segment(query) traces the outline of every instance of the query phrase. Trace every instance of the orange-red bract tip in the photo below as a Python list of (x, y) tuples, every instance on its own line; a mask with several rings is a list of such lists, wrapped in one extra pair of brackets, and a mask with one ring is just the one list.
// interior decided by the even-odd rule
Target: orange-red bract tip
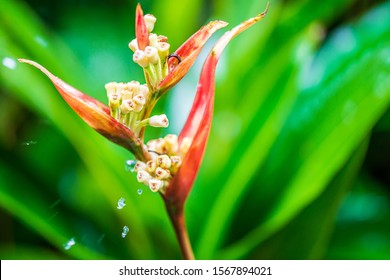
[(133, 133), (131, 130), (119, 122), (110, 115), (110, 109), (106, 105), (74, 88), (55, 76), (45, 68), (39, 64), (33, 61), (24, 59), (18, 59), (19, 62), (30, 64), (43, 72), (51, 81), (62, 97), (75, 112), (91, 127), (111, 141), (131, 151), (138, 159), (143, 160), (145, 159), (145, 154), (143, 150), (143, 146), (138, 138)]
[[(208, 23), (200, 29), (194, 34), (184, 43), (175, 51), (175, 54), (180, 57), (181, 61), (166, 77), (159, 85), (160, 94), (164, 94), (166, 92), (176, 84), (184, 77), (191, 67), (200, 53), (203, 47), (208, 40), (214, 32), (221, 28), (229, 24), (223, 21), (217, 20)], [(170, 58), (172, 59), (167, 63), (172, 63), (172, 61), (178, 61), (174, 58)]]
[(136, 20), (135, 24), (136, 28), (136, 36), (138, 47), (140, 50), (144, 50), (149, 44), (149, 33), (147, 29), (146, 23), (145, 23), (143, 11), (141, 6), (139, 2), (136, 8)]

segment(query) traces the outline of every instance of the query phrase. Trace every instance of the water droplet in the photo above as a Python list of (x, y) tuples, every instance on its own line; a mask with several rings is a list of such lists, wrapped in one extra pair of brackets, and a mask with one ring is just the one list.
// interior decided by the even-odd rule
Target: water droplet
[(68, 242), (64, 244), (64, 248), (65, 250), (69, 250), (70, 248), (76, 244), (75, 239), (73, 238), (71, 238)]
[(121, 233), (122, 238), (125, 238), (129, 231), (129, 228), (126, 226), (123, 227), (122, 235)]
[(126, 205), (125, 202), (125, 198), (121, 197), (118, 201), (118, 204), (117, 209), (124, 209), (122, 208)]
[(25, 141), (27, 142), (22, 142), (23, 147), (24, 146), (28, 146), (35, 145), (37, 144), (37, 141)]
[(143, 191), (142, 189), (138, 189), (137, 191), (138, 195), (142, 195)]
[(125, 164), (125, 170), (128, 172), (134, 172), (134, 171), (137, 161), (133, 160), (127, 160)]
[(5, 57), (4, 59), (3, 57), (2, 63), (4, 66), (12, 70), (16, 68), (16, 64), (17, 65), (15, 60), (11, 58), (7, 57)]

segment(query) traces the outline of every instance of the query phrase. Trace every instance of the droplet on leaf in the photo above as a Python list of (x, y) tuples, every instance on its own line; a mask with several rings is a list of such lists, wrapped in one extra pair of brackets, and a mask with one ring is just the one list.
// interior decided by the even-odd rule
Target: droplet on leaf
[(134, 172), (135, 170), (135, 168), (137, 161), (133, 160), (127, 160), (125, 164), (125, 170), (128, 172)]
[(126, 205), (125, 202), (125, 198), (121, 197), (123, 198), (121, 198), (118, 200), (118, 204), (117, 209), (124, 209), (122, 208)]
[(68, 242), (63, 245), (65, 250), (69, 250), (70, 248), (76, 244), (75, 239), (73, 238), (71, 238)]
[(126, 226), (124, 226), (123, 229), (121, 236), (122, 234), (122, 238), (125, 238), (129, 231), (129, 228)]

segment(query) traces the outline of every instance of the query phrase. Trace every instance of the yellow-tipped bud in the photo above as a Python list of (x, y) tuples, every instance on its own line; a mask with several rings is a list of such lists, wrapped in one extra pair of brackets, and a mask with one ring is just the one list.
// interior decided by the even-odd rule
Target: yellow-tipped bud
[(158, 156), (156, 160), (157, 166), (161, 167), (162, 168), (170, 168), (171, 166), (171, 160), (169, 156), (167, 155), (161, 155), (159, 156)]
[(179, 147), (178, 143), (178, 139), (177, 135), (171, 134), (169, 134), (165, 136), (164, 139), (166, 143), (166, 147), (168, 155), (169, 154), (174, 154), (178, 152)]
[(149, 125), (153, 127), (161, 127), (165, 128), (169, 126), (169, 122), (165, 114), (160, 115), (152, 116), (153, 117), (149, 118)]
[(184, 137), (180, 145), (180, 153), (184, 158), (184, 156), (188, 151), (188, 150), (190, 147), (192, 143), (192, 139), (188, 137)]
[(114, 93), (110, 95), (109, 96), (109, 103), (110, 107), (115, 108), (119, 108), (120, 104), (121, 98), (118, 94)]
[(140, 48), (138, 48), (137, 39), (133, 39), (128, 45), (130, 49), (134, 52)]
[(146, 163), (147, 167), (147, 171), (150, 173), (154, 173), (157, 167), (156, 161), (155, 160), (151, 160)]
[(159, 60), (158, 52), (156, 48), (155, 47), (147, 46), (145, 49), (144, 53), (147, 58), (148, 58), (149, 62), (153, 64), (157, 64)]
[(137, 49), (133, 55), (133, 60), (143, 68), (147, 67), (149, 65), (149, 61), (147, 57), (144, 52), (145, 51), (138, 50)]
[(146, 185), (149, 185), (149, 183), (152, 177), (151, 176), (149, 173), (143, 170), (139, 170), (137, 174), (137, 178), (138, 182), (143, 183)]
[(152, 191), (155, 192), (159, 191), (160, 189), (164, 187), (164, 182), (160, 180), (156, 179), (152, 179), (150, 180), (149, 181), (149, 186)]
[(169, 54), (170, 48), (170, 44), (166, 42), (162, 42), (158, 43), (158, 48), (157, 46), (159, 56), (161, 57), (159, 58), (165, 59)]
[(161, 180), (168, 179), (170, 176), (170, 172), (167, 170), (160, 167), (157, 167), (155, 172), (156, 178)]
[(145, 16), (144, 14), (144, 19), (147, 29), (149, 33), (152, 32), (153, 29), (156, 21), (156, 17), (150, 14), (146, 14)]

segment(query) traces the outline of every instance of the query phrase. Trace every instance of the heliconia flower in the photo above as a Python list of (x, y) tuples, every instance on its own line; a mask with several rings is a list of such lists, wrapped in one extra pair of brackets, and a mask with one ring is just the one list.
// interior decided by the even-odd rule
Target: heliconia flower
[(170, 134), (162, 138), (151, 140), (145, 144), (143, 138), (145, 126), (160, 127), (167, 127), (169, 122), (165, 114), (157, 116), (150, 116), (152, 110), (158, 99), (183, 78), (193, 64), (206, 42), (215, 31), (228, 24), (222, 21), (213, 21), (203, 27), (193, 35), (174, 53), (169, 56), (169, 45), (165, 36), (158, 35), (151, 33), (157, 18), (151, 15), (143, 15), (142, 7), (138, 4), (136, 11), (136, 38), (129, 43), (130, 50), (134, 51), (133, 60), (143, 68), (147, 84), (141, 84), (136, 81), (125, 83), (118, 83), (112, 82), (105, 85), (109, 102), (107, 106), (77, 90), (55, 76), (42, 66), (33, 61), (22, 59), (18, 60), (35, 66), (48, 76), (63, 98), (76, 113), (90, 126), (108, 139), (132, 152), (138, 161), (133, 169), (137, 172), (137, 180), (146, 185), (154, 192), (160, 192), (163, 198), (178, 238), (183, 255), (187, 259), (194, 258), (184, 222), (183, 215), (184, 204), (193, 185), (203, 158), (211, 126), (214, 105), (215, 75), (217, 64), (222, 52), (231, 39), (261, 19), (266, 15), (268, 8), (262, 13), (246, 21), (227, 32), (218, 40), (208, 56), (203, 66), (194, 101), (190, 113), (182, 130), (178, 136)]

